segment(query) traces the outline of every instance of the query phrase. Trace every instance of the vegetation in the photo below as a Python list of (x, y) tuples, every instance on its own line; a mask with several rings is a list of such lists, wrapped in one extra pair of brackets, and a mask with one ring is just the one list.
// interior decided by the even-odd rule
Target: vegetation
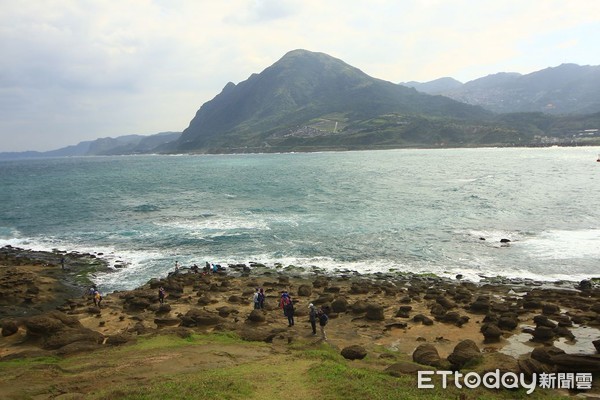
[(97, 351), (67, 358), (34, 358), (0, 362), (0, 384), (5, 386), (16, 379), (32, 382), (15, 394), (15, 398), (30, 399), (45, 395), (57, 395), (82, 390), (88, 399), (163, 399), (167, 398), (188, 399), (257, 399), (291, 397), (295, 399), (440, 399), (457, 398), (474, 399), (563, 398), (557, 394), (539, 389), (529, 396), (522, 390), (515, 391), (479, 389), (459, 389), (450, 384), (445, 390), (438, 381), (434, 389), (418, 389), (415, 376), (393, 377), (385, 373), (386, 362), (370, 356), (361, 361), (349, 361), (341, 357), (338, 350), (325, 343), (315, 343), (299, 340), (289, 345), (243, 342), (235, 334), (219, 333), (183, 337), (165, 335), (141, 338), (134, 345)]

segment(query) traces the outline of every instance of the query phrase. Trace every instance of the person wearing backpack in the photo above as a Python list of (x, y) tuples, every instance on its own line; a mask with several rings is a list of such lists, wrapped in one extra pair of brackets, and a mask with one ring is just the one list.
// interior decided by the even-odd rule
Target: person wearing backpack
[(328, 317), (326, 313), (321, 309), (318, 312), (318, 316), (321, 334), (321, 336), (323, 340), (327, 340), (327, 338), (325, 330), (325, 326), (327, 325), (328, 321)]
[(312, 329), (312, 334), (314, 337), (317, 333), (316, 328), (317, 314), (317, 310), (312, 302), (309, 305), (309, 319)]
[(255, 294), (254, 292), (253, 301), (254, 305), (254, 309), (259, 309), (260, 305), (260, 293), (258, 288), (257, 287)]
[(280, 301), (280, 308), (282, 308), (285, 316), (287, 317), (288, 321), (288, 327), (290, 327), (294, 325), (294, 309), (292, 300), (286, 290), (282, 294)]
[(263, 288), (260, 288), (259, 291), (258, 297), (259, 305), (258, 309), (264, 309), (264, 306), (265, 296)]

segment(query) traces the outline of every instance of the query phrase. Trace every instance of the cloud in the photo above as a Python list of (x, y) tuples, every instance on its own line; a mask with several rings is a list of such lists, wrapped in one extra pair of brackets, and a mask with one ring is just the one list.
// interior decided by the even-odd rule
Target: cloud
[(595, 41), (600, 35), (600, 2), (573, 0), (518, 1), (514, 0), (476, 1), (409, 0), (405, 1), (377, 0), (362, 2), (303, 0), (233, 0), (225, 2), (202, 0), (150, 0), (94, 1), (54, 0), (50, 2), (32, 0), (21, 2), (0, 2), (0, 151), (56, 148), (99, 137), (138, 133), (149, 134), (167, 130), (183, 130), (203, 103), (213, 98), (230, 81), (237, 83), (266, 68), (291, 50), (299, 48), (323, 52), (339, 58), (373, 76), (395, 82), (414, 80), (423, 81), (449, 76), (465, 81), (501, 71), (529, 72), (565, 62), (600, 65), (600, 58)]

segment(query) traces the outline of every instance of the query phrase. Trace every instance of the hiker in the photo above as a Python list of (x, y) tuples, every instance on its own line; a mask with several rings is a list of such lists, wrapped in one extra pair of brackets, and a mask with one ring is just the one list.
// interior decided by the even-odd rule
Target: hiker
[(65, 270), (65, 257), (63, 257), (65, 256), (61, 257), (60, 264), (61, 262), (61, 269), (64, 270)]
[(328, 322), (328, 318), (327, 314), (322, 310), (324, 309), (320, 309), (318, 312), (318, 316), (321, 334), (321, 336), (323, 340), (327, 340), (325, 329), (325, 325), (326, 326)]
[(212, 266), (212, 272), (216, 274), (218, 271), (218, 265), (217, 265), (213, 263)]
[(160, 303), (163, 304), (166, 296), (165, 289), (161, 286), (159, 289), (158, 294), (158, 298)]
[(211, 273), (211, 264), (207, 261), (205, 264), (204, 269), (203, 267), (203, 272), (207, 274)]
[(263, 288), (260, 288), (259, 290), (259, 294), (258, 298), (259, 302), (259, 309), (264, 309), (265, 294), (264, 293)]
[(254, 309), (259, 309), (260, 307), (260, 295), (259, 288), (256, 288), (256, 292), (255, 292), (253, 297)]
[(312, 329), (312, 334), (314, 337), (317, 333), (316, 329), (317, 311), (313, 303), (309, 303), (309, 318)]
[(287, 317), (288, 321), (288, 327), (290, 327), (294, 325), (294, 309), (292, 300), (287, 291), (283, 291), (280, 301), (280, 308), (282, 308), (284, 312), (284, 315)]
[(175, 263), (175, 272), (177, 273), (179, 270), (179, 263), (177, 260)]
[(97, 290), (95, 290), (94, 294), (94, 298), (93, 298), (95, 306), (99, 308), (100, 308), (100, 304), (102, 300), (102, 297), (99, 291)]

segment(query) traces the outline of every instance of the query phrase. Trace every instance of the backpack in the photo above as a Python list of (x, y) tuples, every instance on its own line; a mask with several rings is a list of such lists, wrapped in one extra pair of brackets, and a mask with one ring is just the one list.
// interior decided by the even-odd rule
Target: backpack
[(319, 323), (321, 326), (325, 326), (328, 322), (328, 316), (325, 314), (323, 313), (319, 315)]

